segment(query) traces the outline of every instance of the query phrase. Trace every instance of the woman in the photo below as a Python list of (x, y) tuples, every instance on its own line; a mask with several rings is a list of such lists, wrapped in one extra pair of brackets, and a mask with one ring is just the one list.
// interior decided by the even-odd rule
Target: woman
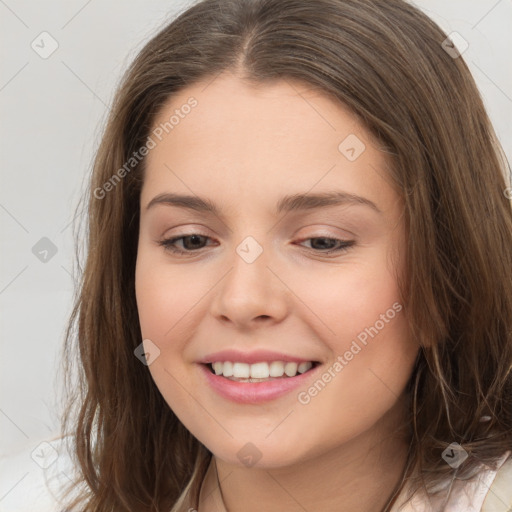
[(206, 511), (305, 510), (489, 510), (494, 495), (507, 511), (505, 490), (510, 487), (512, 324), (512, 215), (505, 161), (474, 82), (460, 54), (439, 27), (417, 9), (400, 0), (202, 0), (180, 15), (145, 46), (126, 74), (116, 96), (95, 164), (88, 201), (89, 252), (68, 332), (67, 356), (71, 358), (75, 326), (82, 378), (62, 425), (72, 433), (83, 493), (68, 504), (69, 510)]

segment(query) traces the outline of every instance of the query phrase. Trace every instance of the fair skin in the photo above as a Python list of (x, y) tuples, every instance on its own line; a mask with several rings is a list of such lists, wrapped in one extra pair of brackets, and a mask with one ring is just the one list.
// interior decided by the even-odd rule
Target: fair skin
[[(403, 268), (404, 241), (403, 206), (385, 171), (390, 162), (347, 109), (309, 86), (285, 80), (255, 87), (228, 72), (212, 80), (195, 84), (173, 96), (156, 118), (155, 127), (164, 122), (193, 95), (199, 104), (148, 153), (141, 202), (140, 230), (136, 269), (136, 295), (143, 339), (149, 339), (161, 352), (148, 369), (165, 400), (188, 430), (212, 452), (218, 471), (224, 505), (229, 512), (326, 511), (380, 511), (403, 475), (407, 446), (405, 434), (397, 432), (405, 413), (404, 392), (419, 348), (410, 338), (403, 309), (386, 322), (375, 323), (395, 304), (401, 304), (397, 278)], [(297, 390), (261, 404), (238, 404), (222, 396), (206, 384), (197, 361), (211, 352), (232, 348), (249, 351), (260, 348), (278, 351), (321, 363), (323, 372), (348, 350), (359, 334), (376, 324), (378, 332), (306, 405), (297, 400), (298, 391), (308, 390), (314, 380)], [(275, 214), (276, 203), (288, 194), (341, 191), (369, 199), (377, 208), (351, 203)], [(163, 203), (146, 206), (158, 195), (169, 192), (202, 197), (218, 205), (219, 215)], [(360, 156), (351, 162), (337, 147), (351, 133), (367, 146)], [(264, 251), (250, 264), (235, 250), (250, 235)], [(250, 441), (262, 455), (252, 467), (245, 466), (236, 454)], [(174, 254), (157, 242), (196, 233), (205, 238), (180, 240), (173, 245), (189, 254)], [(355, 242), (345, 251), (325, 253), (325, 238)], [(210, 497), (199, 505), (199, 512), (214, 511)]]

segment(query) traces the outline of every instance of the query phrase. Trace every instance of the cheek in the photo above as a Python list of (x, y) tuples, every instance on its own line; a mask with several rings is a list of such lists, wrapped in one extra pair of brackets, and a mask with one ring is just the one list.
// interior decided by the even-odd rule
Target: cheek
[(160, 262), (152, 255), (145, 253), (143, 249), (138, 255), (135, 274), (136, 297), (142, 340), (151, 340), (151, 344), (144, 342), (146, 351), (151, 350), (158, 352), (158, 356), (153, 358), (153, 362), (148, 367), (154, 382), (171, 409), (176, 413), (185, 412), (190, 405), (190, 397), (184, 390), (180, 382), (186, 382), (187, 375), (184, 369), (182, 355), (188, 339), (194, 335), (193, 327), (197, 320), (194, 316), (194, 305), (200, 292), (193, 280), (184, 281), (184, 274)]
[(161, 346), (177, 338), (176, 333), (181, 332), (194, 316), (194, 306), (207, 291), (204, 281), (192, 277), (190, 273), (178, 266), (172, 267), (142, 249), (138, 255), (135, 276), (136, 299), (141, 327), (143, 337), (153, 339)]
[[(332, 341), (333, 359), (326, 364), (324, 372), (307, 388), (298, 390), (295, 419), (301, 418), (301, 442), (306, 445), (310, 444), (315, 445), (315, 450), (320, 452), (331, 445), (344, 443), (370, 428), (399, 402), (412, 373), (418, 349), (409, 338), (403, 309), (397, 313), (398, 302), (395, 307), (391, 309), (386, 323), (377, 316), (377, 322), (366, 313), (358, 318), (351, 318), (345, 322), (340, 318), (336, 324), (337, 332), (344, 333)], [(318, 418), (322, 418), (323, 434), (320, 440), (314, 433), (318, 428)], [(355, 335), (349, 336), (350, 331)], [(386, 308), (388, 303), (384, 301)]]
[[(295, 280), (294, 290), (298, 296), (304, 298), (304, 301), (317, 318), (321, 320), (332, 347), (344, 352), (347, 343), (367, 328), (371, 328), (385, 314), (385, 321), (399, 316), (396, 310), (402, 308), (393, 305), (400, 301), (400, 293), (395, 276), (386, 266), (385, 252), (380, 248), (373, 251), (368, 251), (364, 259), (346, 257), (344, 264), (334, 267), (327, 273), (324, 268), (317, 272), (309, 272), (307, 278)], [(397, 322), (386, 322), (386, 330), (390, 330), (389, 326)]]
[(311, 389), (301, 390), (303, 394), (298, 401), (313, 419), (318, 415), (331, 417), (333, 426), (350, 423), (362, 428), (365, 422), (377, 419), (394, 404), (402, 392), (412, 372), (418, 349), (410, 336), (395, 276), (386, 266), (384, 257), (376, 255), (377, 263), (341, 268), (330, 276), (304, 287), (302, 292), (308, 299), (308, 305), (321, 320), (326, 329), (322, 329), (325, 344), (329, 347), (332, 356), (321, 379)]

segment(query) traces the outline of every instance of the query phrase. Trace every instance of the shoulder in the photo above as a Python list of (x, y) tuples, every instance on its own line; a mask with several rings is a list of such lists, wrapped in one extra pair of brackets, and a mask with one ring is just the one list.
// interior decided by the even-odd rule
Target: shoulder
[(511, 452), (506, 452), (500, 459), (496, 470), (484, 467), (470, 479), (466, 480), (455, 479), (451, 482), (447, 481), (439, 487), (440, 491), (435, 497), (427, 496), (423, 490), (418, 491), (410, 500), (402, 499), (391, 512), (512, 512), (512, 456)]
[(507, 512), (512, 510), (512, 454), (508, 453), (507, 458), (495, 474), (495, 476), (486, 496), (482, 507), (481, 512)]

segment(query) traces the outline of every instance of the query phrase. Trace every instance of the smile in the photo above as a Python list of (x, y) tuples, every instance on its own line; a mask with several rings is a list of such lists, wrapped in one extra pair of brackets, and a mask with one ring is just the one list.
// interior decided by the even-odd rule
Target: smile
[(318, 373), (320, 363), (311, 361), (298, 363), (281, 361), (261, 362), (250, 364), (238, 362), (222, 361), (217, 361), (213, 363), (199, 364), (203, 377), (210, 388), (218, 395), (233, 402), (244, 404), (256, 404), (271, 401), (283, 396), (299, 386), (305, 386), (306, 381), (314, 378)]

